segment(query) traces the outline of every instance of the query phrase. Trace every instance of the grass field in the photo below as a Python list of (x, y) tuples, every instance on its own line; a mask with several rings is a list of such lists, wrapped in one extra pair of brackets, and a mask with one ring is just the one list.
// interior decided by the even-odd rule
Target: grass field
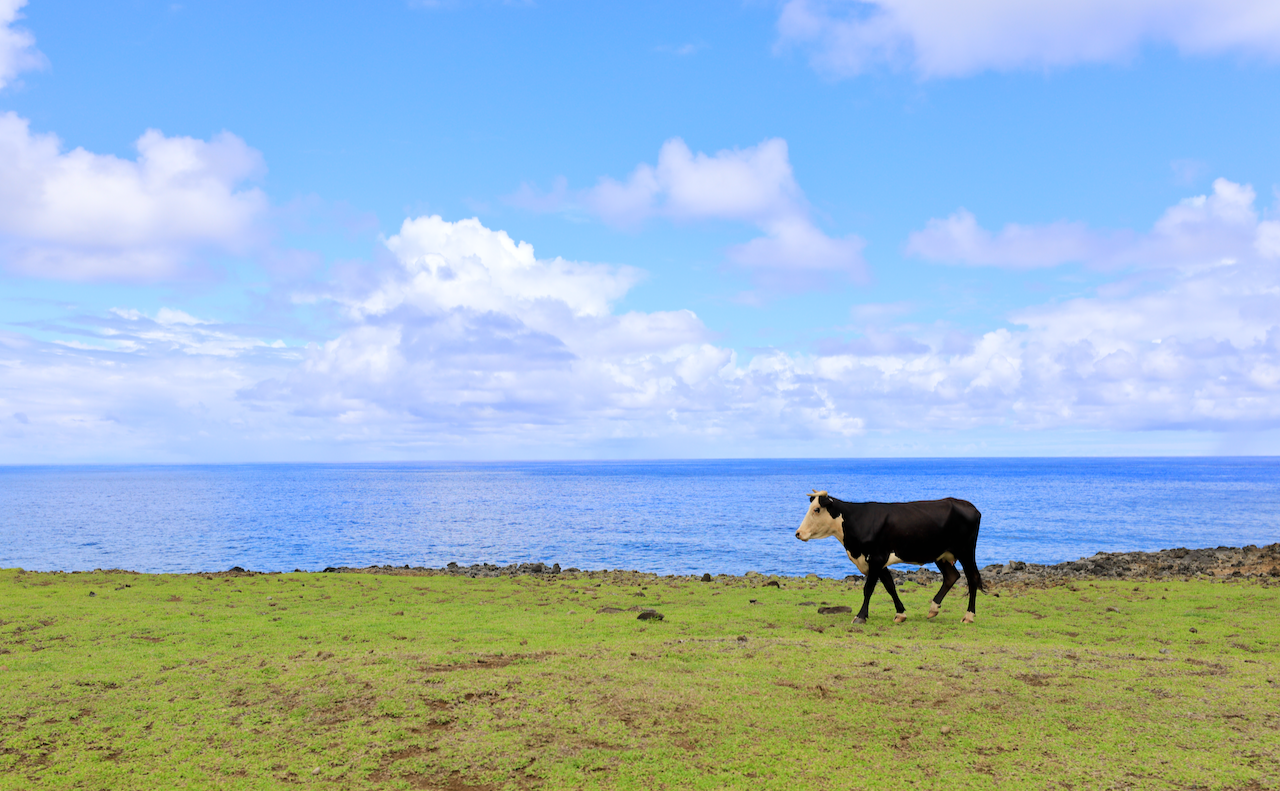
[[(1044, 589), (999, 588), (979, 598), (977, 623), (962, 625), (963, 589), (955, 591), (937, 620), (923, 618), (934, 589), (904, 584), (909, 621), (894, 627), (889, 597), (877, 593), (868, 626), (851, 627), (849, 614), (819, 615), (818, 605), (860, 604), (860, 586), (840, 580), (780, 578), (780, 589), (755, 576), (699, 581), (622, 573), (484, 579), (346, 574), (178, 576), (119, 573), (42, 574), (0, 570), (0, 788), (104, 789), (177, 787), (488, 788), (1164, 788), (1255, 789), (1280, 787), (1280, 588), (1253, 582), (1081, 582)], [(656, 608), (665, 620), (639, 620), (631, 607)]]

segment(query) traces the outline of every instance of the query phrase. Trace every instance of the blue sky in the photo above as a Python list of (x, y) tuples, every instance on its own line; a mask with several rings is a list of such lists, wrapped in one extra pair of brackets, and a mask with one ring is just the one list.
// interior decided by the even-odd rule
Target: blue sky
[(183, 461), (791, 456), (1100, 455), (1280, 453), (1280, 137), (1280, 12), (1270, 2), (1016, 2), (1012, 0), (735, 3), (48, 3), (0, 2), (0, 462)]

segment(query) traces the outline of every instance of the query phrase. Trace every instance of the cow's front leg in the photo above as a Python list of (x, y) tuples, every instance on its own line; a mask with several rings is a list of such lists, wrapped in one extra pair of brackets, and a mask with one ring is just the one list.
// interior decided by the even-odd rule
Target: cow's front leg
[(936, 564), (943, 576), (942, 586), (931, 602), (931, 606), (927, 618), (934, 618), (940, 610), (941, 603), (951, 588), (960, 577), (959, 573), (951, 563), (945, 560), (939, 559)]
[(874, 568), (868, 568), (864, 585), (864, 601), (860, 610), (853, 620), (854, 624), (858, 625), (866, 623), (869, 610), (869, 602), (871, 597), (879, 575), (878, 569)]
[(891, 572), (888, 568), (883, 568), (880, 573), (880, 580), (892, 598), (897, 613), (894, 619), (894, 623), (903, 623), (906, 619), (905, 608), (899, 597)]

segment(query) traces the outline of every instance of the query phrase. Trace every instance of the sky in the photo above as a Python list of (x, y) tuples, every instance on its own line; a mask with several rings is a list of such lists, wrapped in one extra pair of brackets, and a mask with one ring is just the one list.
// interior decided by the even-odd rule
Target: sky
[(58, 2), (0, 0), (0, 464), (308, 461), (842, 457), (1273, 455), (1280, 453), (1280, 10), (1273, 0), (805, 0), (685, 3), (496, 2)]

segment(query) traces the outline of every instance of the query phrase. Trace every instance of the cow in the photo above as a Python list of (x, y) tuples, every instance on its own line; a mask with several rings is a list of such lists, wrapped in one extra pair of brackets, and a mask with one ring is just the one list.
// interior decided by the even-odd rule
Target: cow
[(957, 561), (963, 566), (969, 590), (968, 609), (962, 619), (966, 624), (974, 622), (977, 591), (984, 589), (975, 556), (981, 514), (970, 502), (953, 498), (902, 503), (850, 503), (831, 497), (828, 492), (815, 490), (809, 496), (810, 505), (795, 535), (801, 542), (835, 536), (840, 540), (849, 558), (866, 577), (863, 604), (853, 623), (866, 624), (870, 599), (877, 581), (881, 581), (892, 598), (896, 609), (895, 624), (906, 620), (905, 611), (887, 566), (899, 563), (936, 564), (943, 577), (942, 586), (933, 599), (927, 618), (934, 618), (939, 612), (943, 599), (960, 576), (954, 565)]

